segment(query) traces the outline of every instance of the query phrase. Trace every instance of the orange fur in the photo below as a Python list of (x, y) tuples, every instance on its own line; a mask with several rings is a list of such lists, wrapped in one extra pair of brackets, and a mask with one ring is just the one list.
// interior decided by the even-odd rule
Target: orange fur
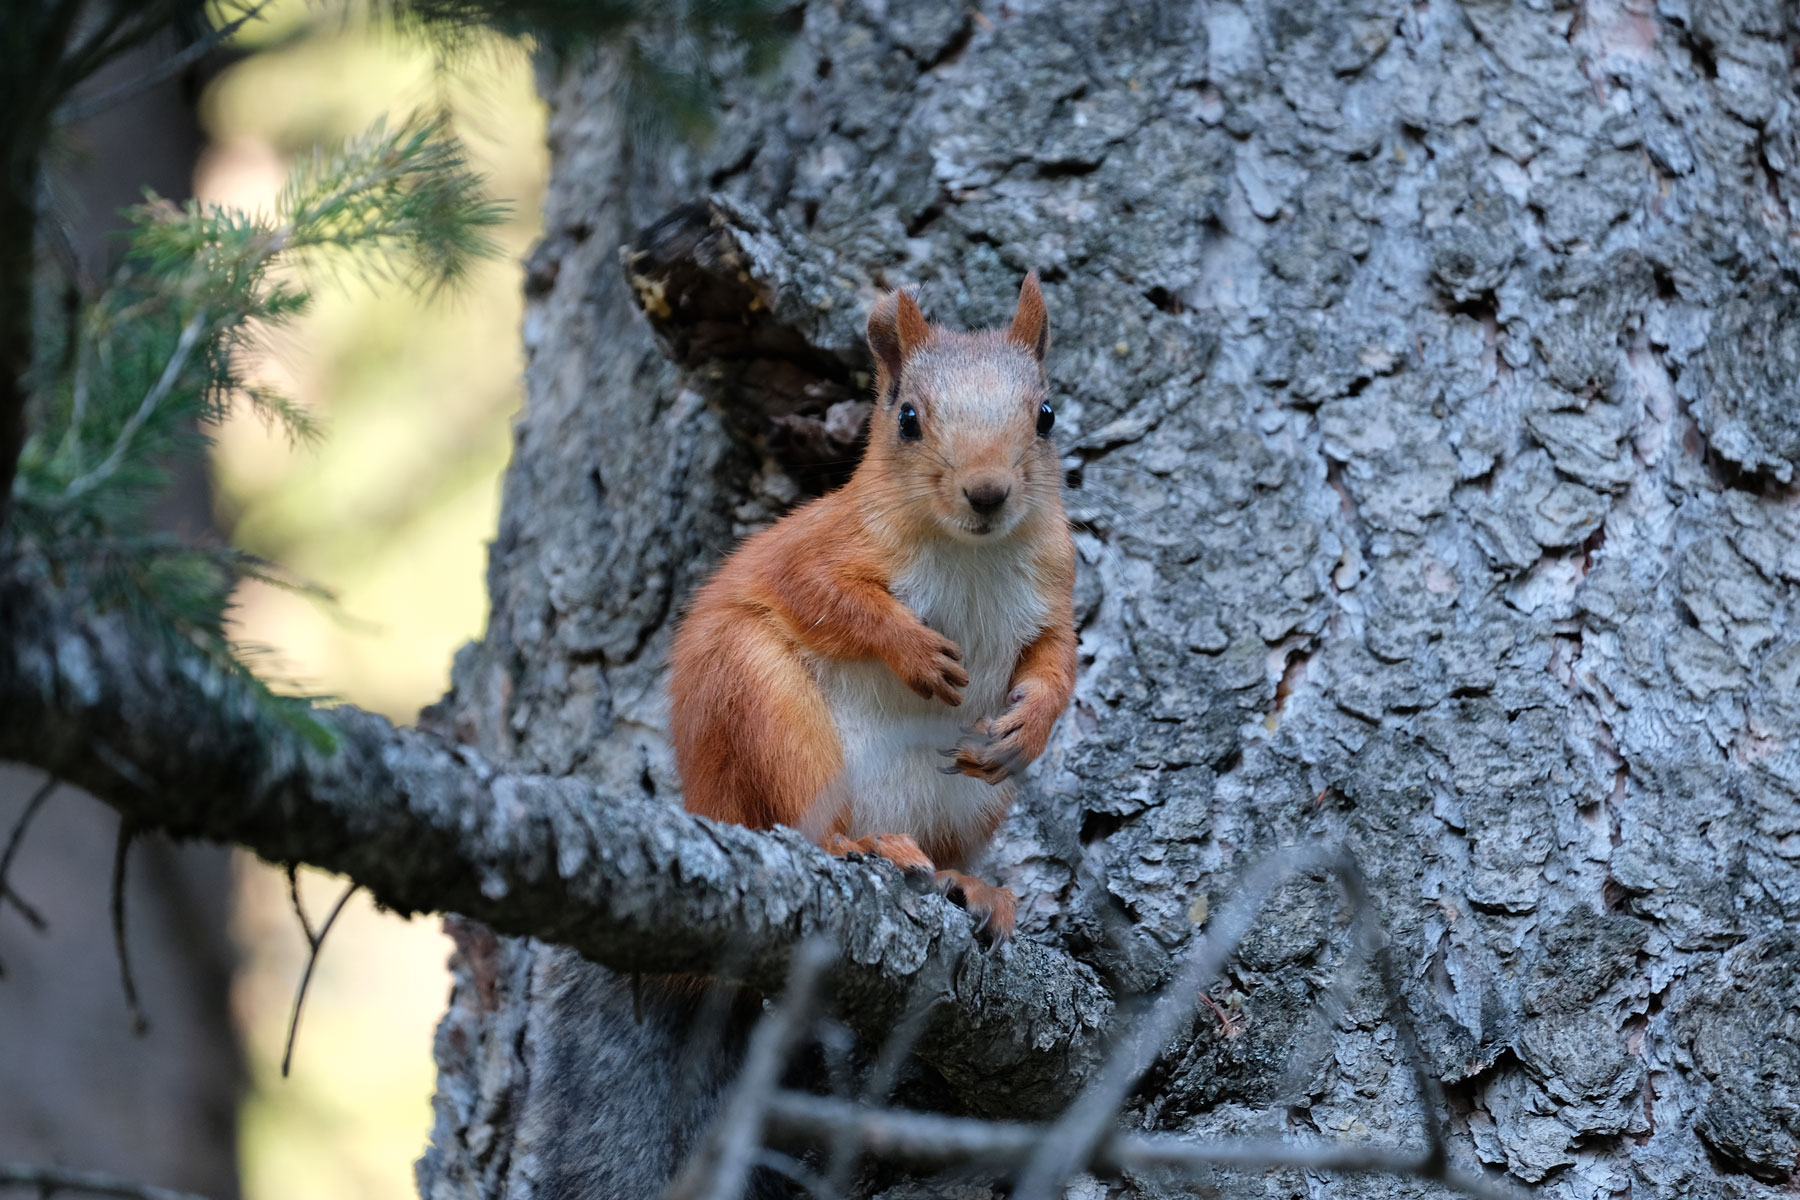
[[(1037, 432), (1048, 327), (1035, 273), (1027, 278), (1010, 329), (964, 334), (929, 325), (908, 294), (886, 296), (868, 321), (878, 400), (865, 457), (849, 483), (745, 541), (698, 592), (675, 640), (670, 687), (672, 736), (690, 811), (754, 827), (792, 825), (834, 852), (878, 854), (915, 873), (965, 865), (987, 845), (1010, 803), (1013, 776), (1041, 753), (1075, 683), (1076, 643), (1072, 606), (1075, 555), (1060, 501), (1060, 472), (1051, 443)], [(921, 803), (917, 753), (908, 742), (883, 740), (893, 729), (930, 728), (969, 691), (978, 706), (970, 732), (952, 749), (950, 771), (985, 781), (991, 790), (945, 783)], [(940, 886), (981, 918), (991, 938), (1008, 938), (1013, 923), (1013, 894), (952, 870), (936, 872)], [(910, 588), (916, 603), (939, 605), (941, 620), (965, 622), (980, 661), (963, 662), (963, 648), (927, 624), (896, 593)], [(894, 803), (849, 780), (898, 756)], [(920, 700), (907, 698), (854, 666), (876, 662)], [(864, 828), (881, 813), (897, 813), (898, 828)], [(1013, 657), (994, 666), (997, 644)]]

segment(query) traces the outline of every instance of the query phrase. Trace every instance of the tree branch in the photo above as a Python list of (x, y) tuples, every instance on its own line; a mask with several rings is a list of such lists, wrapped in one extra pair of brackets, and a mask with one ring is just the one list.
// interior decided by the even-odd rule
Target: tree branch
[[(1378, 1145), (1328, 1144), (1296, 1140), (1192, 1140), (1174, 1135), (1134, 1133), (1113, 1129), (1097, 1145), (1090, 1167), (1104, 1176), (1115, 1176), (1123, 1171), (1168, 1168), (1194, 1176), (1212, 1168), (1247, 1170), (1281, 1169), (1350, 1174), (1382, 1174), (1440, 1182), (1449, 1190), (1483, 1200), (1522, 1200), (1521, 1193), (1505, 1181), (1449, 1168), (1432, 1153)], [(765, 1120), (775, 1137), (810, 1143), (826, 1131), (849, 1134), (864, 1153), (925, 1169), (975, 1164), (1005, 1169), (1026, 1163), (1042, 1143), (1044, 1128), (1016, 1122), (973, 1119), (906, 1110), (871, 1108), (851, 1102), (781, 1090), (769, 1098)]]
[(811, 937), (825, 937), (842, 951), (828, 975), (838, 1011), (851, 1025), (879, 1035), (901, 1018), (915, 983), (942, 993), (918, 1048), (972, 1104), (1026, 1115), (1053, 1111), (1098, 1062), (1113, 1003), (1091, 970), (1057, 950), (1021, 941), (1005, 956), (980, 951), (967, 915), (934, 895), (915, 892), (888, 865), (832, 860), (793, 830), (760, 833), (691, 816), (664, 803), (606, 795), (581, 779), (505, 772), (465, 748), (351, 708), (315, 710), (339, 742), (329, 755), (307, 749), (248, 689), (174, 649), (134, 637), (120, 617), (82, 619), (69, 604), (0, 569), (0, 756), (32, 764), (92, 792), (140, 828), (244, 845), (274, 863), (303, 862), (345, 874), (392, 910), (458, 912), (507, 933), (559, 943), (618, 971), (711, 972), (720, 963), (743, 964), (738, 980), (768, 991), (780, 990), (796, 947)]
[(127, 1200), (206, 1200), (191, 1193), (139, 1183), (98, 1172), (77, 1170), (20, 1163), (0, 1163), (0, 1189), (32, 1189), (45, 1196), (58, 1192), (117, 1197)]

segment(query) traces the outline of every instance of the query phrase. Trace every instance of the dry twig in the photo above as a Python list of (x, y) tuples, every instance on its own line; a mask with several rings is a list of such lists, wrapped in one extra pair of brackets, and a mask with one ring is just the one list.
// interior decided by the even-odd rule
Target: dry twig
[(132, 1019), (132, 1030), (135, 1036), (143, 1037), (149, 1031), (149, 1023), (140, 1003), (131, 965), (125, 925), (125, 900), (126, 868), (130, 849), (137, 833), (136, 826), (128, 819), (122, 817), (119, 824), (111, 873), (110, 896), (110, 913), (115, 952), (124, 996)]
[[(1195, 1177), (1219, 1167), (1387, 1175), (1433, 1181), (1478, 1200), (1515, 1200), (1518, 1193), (1505, 1183), (1452, 1169), (1441, 1113), (1443, 1094), (1426, 1067), (1390, 949), (1358, 863), (1341, 851), (1314, 846), (1290, 849), (1251, 868), (1234, 898), (1155, 1003), (1119, 1039), (1114, 1054), (1059, 1121), (1046, 1125), (984, 1120), (881, 1108), (902, 1060), (923, 1027), (930, 1004), (916, 1004), (889, 1037), (861, 1102), (776, 1090), (782, 1064), (769, 1053), (796, 1041), (795, 1023), (810, 1005), (817, 976), (798, 979), (780, 1014), (759, 1024), (747, 1071), (720, 1126), (744, 1167), (710, 1174), (713, 1190), (669, 1193), (722, 1200), (735, 1195), (755, 1154), (749, 1139), (764, 1131), (775, 1140), (825, 1141), (829, 1162), (823, 1177), (785, 1158), (766, 1162), (819, 1196), (841, 1195), (859, 1152), (925, 1169), (973, 1165), (1022, 1173), (1013, 1197), (1057, 1196), (1067, 1178), (1083, 1168), (1114, 1175), (1127, 1170), (1170, 1169)], [(1136, 1082), (1179, 1033), (1274, 891), (1297, 874), (1323, 868), (1335, 875), (1352, 909), (1353, 960), (1372, 959), (1383, 991), (1384, 1005), (1419, 1095), (1425, 1146), (1419, 1153), (1395, 1147), (1323, 1144), (1281, 1139), (1196, 1141), (1169, 1135), (1134, 1135), (1116, 1127), (1120, 1111)]]
[[(775, 1138), (812, 1139), (825, 1134), (848, 1134), (864, 1153), (923, 1169), (977, 1164), (1005, 1170), (1029, 1161), (1043, 1140), (1045, 1126), (868, 1107), (856, 1103), (783, 1090), (769, 1097), (765, 1113), (766, 1127)], [(1275, 1139), (1188, 1140), (1172, 1135), (1149, 1135), (1111, 1131), (1096, 1148), (1090, 1166), (1103, 1174), (1116, 1175), (1125, 1170), (1172, 1169), (1193, 1176), (1215, 1168), (1282, 1169), (1349, 1174), (1381, 1174), (1438, 1181), (1454, 1191), (1481, 1200), (1522, 1200), (1518, 1191), (1499, 1181), (1437, 1167), (1429, 1154), (1423, 1156), (1385, 1147), (1317, 1144)]]
[(47, 927), (45, 919), (10, 886), (9, 871), (28, 826), (61, 781), (51, 774), (30, 798), (10, 831), (5, 847), (0, 852), (0, 903), (10, 901), (33, 927), (41, 932)]
[(1330, 855), (1318, 846), (1288, 850), (1252, 867), (1240, 882), (1237, 895), (1191, 952), (1175, 978), (1132, 1030), (1123, 1036), (1109, 1060), (1059, 1119), (1045, 1131), (1039, 1153), (1033, 1156), (1015, 1192), (1015, 1200), (1047, 1200), (1059, 1193), (1063, 1182), (1089, 1160), (1111, 1131), (1122, 1105), (1142, 1074), (1191, 1018), (1199, 997), (1224, 967), (1269, 897), (1292, 875), (1329, 861)]
[(220, 46), (249, 22), (260, 17), (271, 0), (265, 0), (253, 6), (240, 17), (208, 33), (143, 73), (95, 95), (65, 102), (56, 112), (54, 118), (58, 123), (67, 124), (80, 122), (136, 97), (177, 76)]
[(98, 1172), (16, 1163), (0, 1163), (0, 1189), (34, 1189), (40, 1197), (47, 1197), (57, 1192), (66, 1192), (122, 1198), (126, 1200), (206, 1200), (196, 1194), (139, 1183)]
[(296, 870), (291, 864), (287, 872), (291, 904), (309, 944), (308, 958), (300, 980), (291, 1012), (281, 1065), (281, 1074), (284, 1079), (289, 1075), (299, 1019), (315, 966), (324, 940), (347, 903), (360, 885), (352, 882), (340, 896), (328, 913), (322, 925), (315, 931), (305, 913), (299, 893)]
[(759, 1152), (768, 1104), (778, 1087), (790, 1053), (808, 1026), (823, 974), (838, 951), (823, 939), (813, 939), (796, 948), (781, 1006), (759, 1023), (751, 1039), (739, 1079), (708, 1139), (666, 1191), (664, 1200), (732, 1200), (741, 1195)]
[[(889, 1034), (865, 1082), (860, 1103), (873, 1108), (885, 1105), (897, 1081), (901, 1067), (924, 1031), (928, 1020), (943, 997), (921, 980), (915, 983), (905, 1014)], [(824, 1178), (825, 1195), (837, 1195), (846, 1190), (855, 1167), (857, 1143), (852, 1130), (844, 1129), (831, 1142)]]

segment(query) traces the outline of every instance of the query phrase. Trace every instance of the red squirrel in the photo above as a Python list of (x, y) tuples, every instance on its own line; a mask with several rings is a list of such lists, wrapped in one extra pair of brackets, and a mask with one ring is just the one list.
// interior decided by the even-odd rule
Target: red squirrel
[(974, 914), (991, 944), (1004, 943), (1014, 932), (1016, 897), (961, 871), (987, 845), (1011, 804), (1017, 774), (1040, 754), (1073, 689), (1077, 655), (1073, 611), (1074, 547), (1062, 506), (1044, 363), (1050, 331), (1036, 273), (1026, 276), (1010, 328), (963, 333), (932, 325), (905, 291), (886, 295), (867, 320), (877, 389), (864, 457), (846, 485), (799, 508), (744, 542), (699, 591), (675, 639), (670, 687), (674, 749), (690, 812), (756, 828), (788, 824), (832, 852), (879, 855), (908, 873), (932, 875), (943, 892)]

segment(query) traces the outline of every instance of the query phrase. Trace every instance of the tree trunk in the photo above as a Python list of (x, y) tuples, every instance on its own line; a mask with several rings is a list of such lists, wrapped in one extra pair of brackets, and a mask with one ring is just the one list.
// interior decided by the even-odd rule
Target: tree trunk
[[(1775, 1196), (1800, 1165), (1800, 703), (1800, 551), (1800, 299), (1790, 198), (1800, 182), (1793, 79), (1800, 30), (1779, 0), (1369, 1), (888, 5), (816, 2), (778, 72), (732, 86), (716, 137), (699, 150), (647, 143), (617, 108), (609, 61), (566, 68), (550, 86), (555, 177), (528, 285), (529, 394), (490, 567), (493, 619), (430, 720), (505, 763), (677, 802), (661, 679), (683, 598), (739, 536), (840, 475), (862, 381), (861, 318), (880, 288), (916, 284), (934, 317), (964, 327), (1002, 321), (1027, 268), (1042, 271), (1053, 330), (1050, 371), (1079, 544), (1082, 666), (1075, 699), (990, 857), (1021, 898), (1022, 935), (1070, 948), (1122, 995), (1153, 989), (1249, 860), (1296, 839), (1343, 839), (1367, 866), (1432, 1069), (1447, 1087), (1456, 1152), (1562, 1196)], [(428, 1197), (651, 1195), (700, 1122), (709, 1102), (686, 1093), (652, 1116), (642, 1089), (676, 1092), (660, 1016), (632, 1025), (628, 987), (568, 952), (457, 921), (457, 985), (438, 1039), (437, 1126), (419, 1180)], [(1280, 891), (1197, 1020), (1131, 1102), (1132, 1124), (1204, 1134), (1288, 1131), (1417, 1145), (1417, 1101), (1375, 992), (1365, 982), (1318, 1008), (1348, 952), (1333, 891), (1309, 879)], [(1294, 1175), (1293, 1194), (1416, 1194), (1420, 1186)], [(1220, 1173), (1218, 1195), (1265, 1195), (1261, 1177)], [(1169, 1195), (1156, 1178), (1131, 1177), (1123, 1195)]]

